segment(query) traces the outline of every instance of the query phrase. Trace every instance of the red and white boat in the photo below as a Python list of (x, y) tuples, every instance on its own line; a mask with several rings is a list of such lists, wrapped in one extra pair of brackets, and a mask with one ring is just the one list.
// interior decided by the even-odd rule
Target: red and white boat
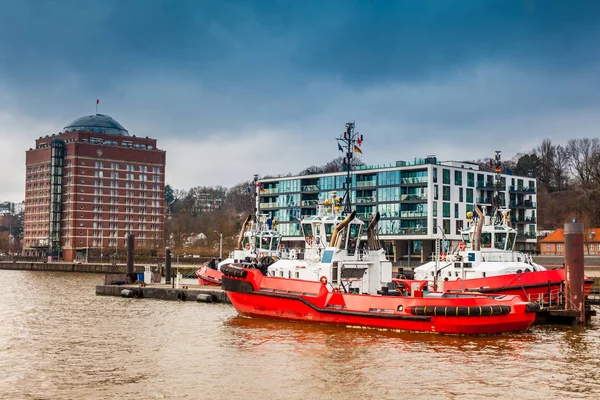
[[(462, 240), (454, 250), (446, 254), (442, 250), (433, 255), (433, 260), (414, 269), (414, 279), (428, 281), (431, 287), (441, 291), (455, 291), (478, 292), (488, 294), (506, 294), (519, 295), (523, 300), (544, 303), (561, 302), (564, 290), (565, 268), (549, 270), (533, 261), (531, 256), (514, 250), (517, 231), (509, 225), (510, 209), (497, 209), (495, 218), (481, 214), (478, 219), (482, 224), (478, 233), (477, 221), (472, 220), (470, 226), (462, 232)], [(594, 280), (585, 278), (585, 294), (589, 294)]]
[(222, 266), (224, 288), (237, 311), (244, 316), (388, 329), (445, 333), (450, 334), (491, 334), (526, 330), (533, 322), (538, 305), (524, 301), (518, 296), (447, 293), (427, 293), (426, 282), (413, 282), (409, 291), (388, 291), (392, 282), (391, 264), (386, 258), (377, 235), (378, 214), (367, 227), (367, 241), (363, 243), (361, 237), (364, 223), (355, 218), (355, 212), (344, 217), (338, 212), (337, 201), (333, 192), (330, 200), (320, 203), (317, 215), (305, 218), (301, 223), (306, 245), (302, 258), (279, 260), (264, 269), (251, 264)]
[[(248, 216), (243, 224), (239, 234), (235, 249), (229, 255), (229, 257), (217, 263), (213, 269), (206, 263), (195, 272), (198, 279), (199, 285), (204, 285), (221, 286), (221, 282), (222, 274), (220, 270), (222, 267), (230, 264), (250, 261), (264, 267), (266, 267), (278, 260), (281, 256), (280, 245), (282, 235), (277, 230), (274, 222), (268, 214), (260, 213), (259, 208), (259, 197), (255, 195), (255, 213)], [(258, 191), (261, 185), (256, 174), (254, 180), (255, 192)]]
[(207, 262), (202, 267), (195, 272), (198, 279), (198, 284), (200, 285), (217, 286), (221, 286), (222, 282), (221, 281), (223, 276), (222, 272), (216, 269), (209, 267)]
[(467, 335), (494, 334), (527, 330), (533, 322), (539, 305), (522, 301), (519, 296), (492, 296), (456, 293), (439, 293), (425, 294), (415, 290), (411, 298), (394, 295), (352, 294), (330, 289), (325, 281), (312, 281), (265, 276), (257, 269), (240, 268), (232, 265), (223, 267), (223, 286), (230, 300), (240, 315), (251, 317), (385, 329)]

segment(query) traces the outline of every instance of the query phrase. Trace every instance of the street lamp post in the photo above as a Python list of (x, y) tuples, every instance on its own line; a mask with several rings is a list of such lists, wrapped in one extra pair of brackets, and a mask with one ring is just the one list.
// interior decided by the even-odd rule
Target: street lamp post
[(222, 237), (223, 239), (222, 233), (219, 232), (215, 230), (214, 232), (219, 234), (219, 258), (222, 259)]

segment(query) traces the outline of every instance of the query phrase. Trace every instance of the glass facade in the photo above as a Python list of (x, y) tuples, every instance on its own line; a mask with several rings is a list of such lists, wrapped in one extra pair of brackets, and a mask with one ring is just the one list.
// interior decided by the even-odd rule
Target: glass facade
[[(485, 185), (488, 180), (494, 178), (494, 174), (485, 172), (470, 172), (461, 167), (449, 166), (441, 168), (439, 166), (411, 167), (401, 166), (387, 170), (369, 171), (369, 167), (364, 166), (352, 173), (352, 189), (350, 193), (352, 208), (363, 221), (369, 221), (376, 212), (380, 213), (379, 234), (399, 236), (398, 240), (407, 235), (420, 235), (431, 238), (437, 235), (434, 228), (437, 222), (451, 240), (457, 240), (461, 229), (466, 226), (466, 212), (473, 211), (474, 205), (491, 197), (489, 190)], [(319, 199), (328, 199), (330, 191), (335, 191), (338, 197), (344, 197), (343, 185), (346, 178), (345, 172), (327, 176), (309, 175), (291, 178), (271, 178), (263, 180), (265, 191), (270, 190), (271, 194), (261, 194), (261, 207), (278, 218), (278, 229), (285, 237), (300, 236), (299, 220), (310, 215), (315, 215)], [(526, 202), (511, 193), (511, 200), (522, 205)], [(529, 186), (529, 182), (525, 178), (521, 184), (524, 188)], [(508, 199), (508, 192), (499, 194), (501, 199)], [(437, 183), (438, 169), (441, 169), (441, 182)], [(528, 225), (523, 227), (523, 232), (531, 229)], [(485, 184), (481, 189), (478, 185), (479, 181)], [(531, 210), (526, 216), (532, 218)]]

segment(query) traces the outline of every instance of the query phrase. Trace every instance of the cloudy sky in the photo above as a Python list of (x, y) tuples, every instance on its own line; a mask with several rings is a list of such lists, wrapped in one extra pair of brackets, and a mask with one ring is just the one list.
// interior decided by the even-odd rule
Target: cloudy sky
[(573, 137), (597, 137), (600, 124), (600, 1), (516, 0), (363, 1), (345, 0), (168, 1), (148, 0), (0, 0), (0, 80), (1, 200), (21, 201), (24, 196), (25, 152), (39, 135), (53, 134), (78, 117), (94, 113), (96, 99), (100, 98), (100, 111), (118, 120), (131, 134), (155, 137), (167, 154), (167, 182), (179, 190), (201, 185), (231, 186), (250, 179), (254, 175), (296, 173), (310, 165), (322, 165), (339, 155), (335, 139), (343, 130), (346, 121), (356, 121), (357, 129), (365, 136), (363, 161), (368, 164), (382, 164), (434, 154), (440, 159), (476, 159), (490, 156), (501, 149), (505, 158), (530, 150), (546, 137), (560, 144)]

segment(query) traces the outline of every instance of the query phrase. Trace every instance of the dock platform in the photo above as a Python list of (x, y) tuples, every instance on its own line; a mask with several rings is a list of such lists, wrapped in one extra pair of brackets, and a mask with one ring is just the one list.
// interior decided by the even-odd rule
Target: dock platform
[(222, 303), (231, 303), (225, 292), (219, 287), (211, 286), (189, 285), (183, 285), (179, 287), (174, 287), (170, 284), (156, 284), (140, 284), (104, 285), (96, 285), (96, 295), (123, 297), (129, 297), (153, 299), (179, 301), (192, 301)]

